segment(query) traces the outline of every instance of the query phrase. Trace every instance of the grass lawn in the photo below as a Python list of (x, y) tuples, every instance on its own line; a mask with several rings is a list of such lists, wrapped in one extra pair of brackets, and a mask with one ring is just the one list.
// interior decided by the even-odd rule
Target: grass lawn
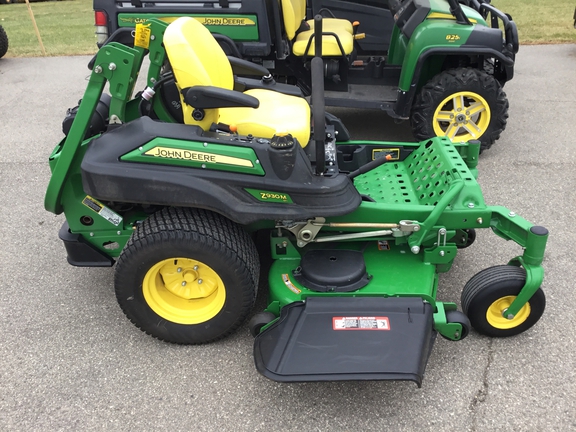
[(519, 33), (520, 43), (525, 44), (570, 43), (576, 43), (576, 30), (574, 27), (574, 10), (576, 6), (576, 0), (492, 0), (492, 4), (500, 10), (510, 14), (517, 24)]
[[(92, 0), (71, 0), (67, 1), (36, 2), (31, 5), (46, 52), (48, 56), (86, 54), (95, 53), (97, 49), (94, 31), (94, 15), (92, 7)], [(6, 57), (41, 56), (42, 54), (25, 2), (24, 4), (8, 4), (0, 5), (0, 24), (4, 27), (9, 39), (9, 49)]]
[[(83, 54), (91, 54), (96, 52), (92, 0), (69, 0), (32, 3), (32, 8), (48, 56)], [(573, 26), (573, 17), (576, 0), (493, 0), (492, 3), (501, 10), (511, 14), (518, 26), (521, 44), (572, 43), (576, 43), (576, 30)], [(5, 29), (9, 38), (9, 50), (6, 57), (41, 56), (42, 54), (25, 4), (0, 5), (0, 23)]]

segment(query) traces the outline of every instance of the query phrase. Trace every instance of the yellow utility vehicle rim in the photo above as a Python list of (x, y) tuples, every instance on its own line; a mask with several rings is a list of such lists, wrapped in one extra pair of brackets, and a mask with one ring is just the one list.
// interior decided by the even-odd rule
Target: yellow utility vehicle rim
[(505, 312), (516, 298), (516, 296), (505, 296), (493, 302), (488, 309), (486, 315), (487, 321), (492, 327), (500, 329), (510, 329), (518, 326), (525, 322), (530, 315), (531, 311), (530, 304), (526, 303), (515, 316), (514, 318), (508, 320), (505, 316)]
[(144, 297), (148, 305), (156, 314), (169, 321), (181, 324), (196, 324), (205, 322), (217, 315), (224, 306), (226, 296), (225, 287), (222, 280), (212, 268), (199, 261), (186, 258), (173, 258), (160, 261), (149, 269), (144, 278), (142, 287)]
[(491, 114), (490, 108), (486, 100), (476, 93), (470, 92), (459, 92), (451, 95), (443, 100), (438, 106), (434, 113), (433, 122), (434, 133), (438, 136), (445, 136), (449, 138), (453, 141), (466, 141), (474, 139), (479, 139), (487, 130), (490, 124)]

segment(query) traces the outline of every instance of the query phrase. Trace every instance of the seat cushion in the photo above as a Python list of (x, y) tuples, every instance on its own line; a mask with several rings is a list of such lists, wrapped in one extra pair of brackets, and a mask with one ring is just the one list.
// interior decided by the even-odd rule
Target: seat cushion
[(238, 133), (242, 135), (252, 134), (254, 136), (270, 139), (273, 135), (280, 133), (289, 133), (298, 140), (302, 147), (306, 146), (310, 138), (310, 108), (308, 103), (304, 98), (287, 95), (264, 89), (252, 89), (244, 93), (256, 97), (260, 102), (258, 109), (248, 108), (225, 108), (219, 109), (219, 122), (230, 125), (236, 125)]
[[(323, 35), (322, 52), (322, 56), (342, 56), (342, 51), (339, 46), (336, 38), (332, 35)], [(309, 30), (300, 33), (297, 35), (292, 48), (293, 53), (297, 56), (304, 56), (309, 39), (313, 36), (315, 30)], [(345, 30), (339, 29), (323, 29), (324, 32), (328, 31), (336, 34), (341, 44), (344, 51), (344, 55), (347, 55), (351, 53), (353, 49), (353, 38), (352, 34)], [(314, 41), (313, 40), (307, 54), (312, 57), (315, 53)]]
[[(331, 18), (323, 18), (322, 25), (323, 31), (336, 32), (341, 31), (345, 31), (353, 35), (353, 26), (351, 22), (345, 19)], [(312, 19), (307, 21), (307, 23), (311, 29), (315, 29), (314, 20)]]

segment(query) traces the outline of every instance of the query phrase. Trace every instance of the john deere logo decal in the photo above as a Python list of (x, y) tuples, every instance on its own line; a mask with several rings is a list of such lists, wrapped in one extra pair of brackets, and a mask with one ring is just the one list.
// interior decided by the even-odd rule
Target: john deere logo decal
[(192, 17), (204, 25), (209, 26), (254, 26), (256, 23), (252, 20), (248, 18), (240, 18), (230, 17), (215, 16), (211, 17)]
[(215, 154), (204, 152), (157, 146), (145, 152), (144, 155), (170, 159), (177, 159), (197, 162), (204, 163), (223, 164), (246, 167), (253, 167), (253, 163), (249, 160), (222, 155)]

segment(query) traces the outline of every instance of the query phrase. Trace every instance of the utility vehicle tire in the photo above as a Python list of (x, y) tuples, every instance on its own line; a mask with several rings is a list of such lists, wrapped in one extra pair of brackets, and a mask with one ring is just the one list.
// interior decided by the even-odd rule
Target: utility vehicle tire
[(475, 139), (481, 141), (481, 151), (489, 148), (499, 138), (507, 123), (509, 103), (500, 83), (492, 76), (483, 71), (472, 68), (459, 68), (444, 71), (432, 78), (420, 91), (413, 106), (411, 116), (411, 125), (414, 136), (420, 141), (435, 136), (447, 136), (454, 142), (464, 142)]
[(8, 38), (6, 33), (2, 26), (0, 26), (0, 58), (2, 58), (6, 53), (8, 49)]
[(544, 312), (546, 300), (543, 292), (540, 287), (532, 297), (513, 319), (508, 319), (503, 316), (504, 311), (511, 304), (525, 284), (526, 278), (525, 270), (519, 267), (504, 265), (488, 268), (478, 273), (469, 280), (462, 291), (461, 302), (463, 310), (467, 315), (473, 328), (481, 334), (494, 337), (506, 337), (520, 334), (534, 325), (540, 318)]
[(197, 344), (210, 342), (223, 338), (239, 327), (246, 318), (255, 302), (259, 273), (259, 262), (257, 250), (251, 238), (240, 226), (217, 214), (205, 210), (166, 208), (151, 216), (139, 225), (126, 245), (117, 264), (115, 276), (115, 289), (118, 302), (127, 316), (137, 327), (156, 338), (169, 342), (181, 344)]

